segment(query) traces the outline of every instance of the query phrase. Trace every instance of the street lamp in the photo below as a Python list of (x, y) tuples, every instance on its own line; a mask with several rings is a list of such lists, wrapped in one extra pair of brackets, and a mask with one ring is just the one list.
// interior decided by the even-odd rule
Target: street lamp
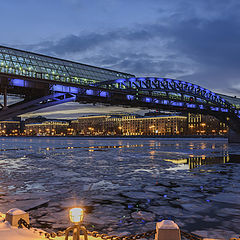
[(70, 221), (74, 224), (74, 225), (66, 229), (65, 236), (65, 240), (68, 240), (69, 233), (72, 231), (73, 233), (73, 240), (79, 240), (80, 238), (80, 234), (81, 230), (84, 236), (84, 240), (88, 240), (87, 233), (87, 231), (85, 227), (81, 225), (83, 218), (83, 209), (78, 207), (70, 209), (69, 214)]
[(78, 224), (82, 221), (83, 217), (83, 210), (80, 208), (72, 208), (71, 210), (70, 208), (69, 215), (70, 221), (73, 223)]

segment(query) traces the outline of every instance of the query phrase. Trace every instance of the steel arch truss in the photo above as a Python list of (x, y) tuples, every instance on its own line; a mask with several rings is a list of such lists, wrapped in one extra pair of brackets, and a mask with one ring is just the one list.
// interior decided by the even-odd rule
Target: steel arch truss
[(126, 97), (130, 100), (139, 100), (139, 95), (143, 94), (147, 97), (140, 99), (143, 101), (151, 103), (155, 102), (156, 103), (173, 106), (184, 107), (192, 109), (196, 109), (227, 113), (235, 114), (240, 119), (240, 111), (227, 101), (223, 98), (217, 94), (209, 90), (198, 85), (183, 81), (173, 79), (165, 78), (159, 78), (148, 77), (144, 78), (135, 78), (119, 79), (111, 81), (100, 82), (94, 85), (95, 86), (112, 90), (120, 90), (126, 93)]

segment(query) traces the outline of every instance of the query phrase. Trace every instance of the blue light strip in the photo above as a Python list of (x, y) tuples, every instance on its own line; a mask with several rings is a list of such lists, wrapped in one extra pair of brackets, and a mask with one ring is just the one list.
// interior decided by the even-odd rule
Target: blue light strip
[(209, 108), (213, 111), (219, 111), (219, 108), (217, 107), (211, 107)]
[(114, 81), (117, 83), (121, 83), (127, 80), (125, 79), (118, 79)]
[(188, 108), (196, 108), (196, 104), (190, 104), (188, 103), (186, 104)]
[(86, 90), (86, 95), (93, 95), (94, 91), (93, 93), (93, 90)]
[(171, 101), (170, 104), (170, 105), (174, 106), (178, 106), (182, 107), (184, 104), (183, 102), (175, 102)]
[(103, 97), (108, 97), (109, 93), (108, 95), (108, 92), (102, 91), (101, 93), (100, 91), (100, 96)]
[(162, 100), (162, 104), (166, 104), (165, 105), (169, 104), (169, 101), (167, 100)]
[(62, 85), (56, 84), (52, 86), (52, 90), (58, 92), (73, 93), (77, 94), (78, 92), (78, 88), (74, 87), (70, 87)]
[(25, 85), (25, 80), (19, 79), (13, 79), (12, 78), (11, 83), (13, 86), (21, 87), (25, 87), (26, 83)]
[(132, 95), (128, 95), (125, 97), (129, 100), (134, 100), (134, 96)]
[(146, 102), (151, 102), (152, 99), (148, 97), (147, 97), (143, 100)]

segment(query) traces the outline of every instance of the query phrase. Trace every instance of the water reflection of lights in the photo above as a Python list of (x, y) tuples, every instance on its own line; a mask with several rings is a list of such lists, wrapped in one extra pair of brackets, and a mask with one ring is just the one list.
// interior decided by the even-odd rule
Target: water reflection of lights
[(189, 144), (189, 149), (193, 150), (194, 144), (190, 143), (192, 144)]
[[(65, 150), (74, 149), (85, 149), (89, 151), (100, 151), (100, 149), (114, 149), (127, 148), (131, 148), (142, 147), (145, 145), (143, 144), (135, 144), (129, 145), (129, 144), (127, 145), (121, 145), (101, 146), (97, 146), (81, 147), (77, 146), (77, 147), (70, 146), (64, 147), (54, 147), (52, 148), (48, 147), (44, 148), (40, 148), (38, 149), (39, 151), (42, 150), (50, 151), (51, 150), (62, 150), (67, 149)], [(29, 148), (8, 148), (6, 149), (0, 149), (0, 151), (14, 151), (25, 150), (29, 150)], [(30, 148), (32, 148), (31, 146)]]
[(168, 161), (181, 166), (168, 169), (169, 170), (191, 169), (201, 166), (205, 165), (220, 164), (224, 164), (230, 162), (230, 156), (232, 155), (226, 154), (222, 156), (208, 156), (208, 157), (204, 155), (198, 156), (191, 155), (187, 158), (181, 159), (165, 159), (163, 160)]
[(206, 143), (202, 143), (201, 145), (201, 149), (206, 149), (207, 145), (206, 147)]

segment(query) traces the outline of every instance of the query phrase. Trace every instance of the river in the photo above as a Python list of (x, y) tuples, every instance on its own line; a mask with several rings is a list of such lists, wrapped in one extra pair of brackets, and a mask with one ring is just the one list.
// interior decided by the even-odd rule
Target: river
[(75, 205), (83, 207), (85, 212), (84, 222), (88, 229), (110, 234), (123, 234), (138, 233), (154, 229), (156, 222), (165, 219), (174, 220), (182, 229), (204, 235), (212, 232), (217, 236), (231, 237), (239, 233), (240, 213), (240, 145), (234, 144), (228, 144), (226, 139), (150, 139), (136, 138), (132, 139), (102, 138), (76, 138), (46, 137), (20, 138), (0, 138), (1, 151), (0, 160), (0, 211), (4, 212), (13, 207), (18, 207), (29, 212), (32, 225), (50, 231), (63, 229), (69, 226), (68, 213), (69, 208)]

